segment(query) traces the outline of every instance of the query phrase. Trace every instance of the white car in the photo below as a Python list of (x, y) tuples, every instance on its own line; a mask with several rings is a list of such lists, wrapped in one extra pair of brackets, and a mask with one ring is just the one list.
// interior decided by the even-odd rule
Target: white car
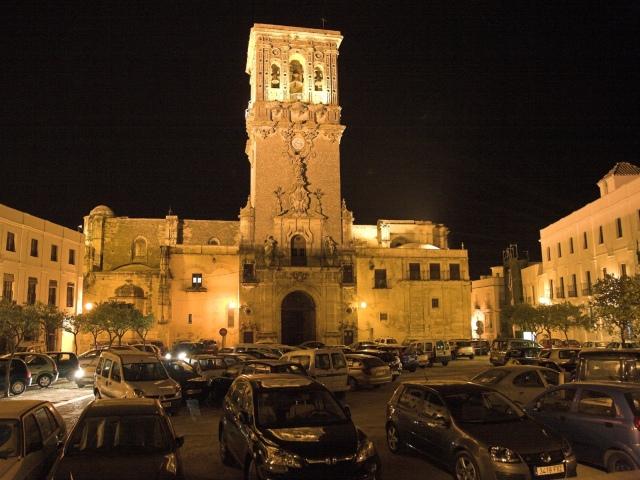
[(493, 367), (477, 375), (471, 379), (471, 382), (491, 387), (509, 398), (515, 403), (520, 405), (524, 405), (528, 403), (548, 388), (554, 386), (564, 383), (564, 375), (554, 370), (545, 367), (526, 365), (507, 365), (509, 366)]

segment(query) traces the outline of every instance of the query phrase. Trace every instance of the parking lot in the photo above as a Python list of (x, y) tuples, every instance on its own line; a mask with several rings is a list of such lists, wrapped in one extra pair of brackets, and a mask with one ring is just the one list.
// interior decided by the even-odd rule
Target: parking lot
[[(350, 407), (355, 424), (365, 432), (374, 442), (381, 457), (384, 478), (413, 479), (450, 480), (452, 476), (447, 470), (430, 462), (416, 454), (392, 455), (387, 448), (384, 428), (386, 403), (394, 391), (397, 382), (377, 389), (349, 392), (345, 401)], [(178, 434), (185, 436), (185, 443), (182, 452), (187, 480), (223, 479), (236, 480), (242, 479), (242, 471), (224, 466), (219, 460), (217, 435), (220, 412), (219, 406), (200, 406), (191, 404), (184, 406), (177, 416), (172, 419)], [(70, 427), (74, 424), (85, 405), (93, 398), (90, 388), (79, 389), (72, 383), (62, 381), (47, 389), (33, 387), (18, 398), (34, 398), (52, 401), (57, 407)], [(434, 379), (467, 379), (489, 366), (487, 357), (477, 357), (472, 360), (462, 359), (451, 362), (446, 368), (438, 365), (431, 368), (419, 369), (413, 373), (404, 372), (400, 380), (421, 378)], [(578, 471), (579, 478), (608, 478), (607, 474), (601, 471), (581, 464)], [(633, 475), (620, 478), (634, 478)]]

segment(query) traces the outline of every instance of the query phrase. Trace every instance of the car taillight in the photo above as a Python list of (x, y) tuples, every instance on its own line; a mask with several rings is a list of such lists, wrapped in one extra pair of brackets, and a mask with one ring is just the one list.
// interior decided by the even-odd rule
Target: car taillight
[(28, 370), (27, 373), (27, 378), (31, 378), (32, 375), (30, 370)]
[(636, 416), (635, 418), (634, 416), (634, 425), (639, 431), (640, 429), (640, 417)]

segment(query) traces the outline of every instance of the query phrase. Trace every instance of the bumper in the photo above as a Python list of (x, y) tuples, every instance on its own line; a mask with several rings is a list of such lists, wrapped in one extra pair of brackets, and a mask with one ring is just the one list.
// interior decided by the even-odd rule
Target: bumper
[(182, 398), (183, 397), (179, 396), (171, 399), (165, 399), (159, 400), (161, 404), (162, 407), (166, 410), (173, 411), (177, 411), (180, 407), (182, 402)]
[(361, 382), (358, 378), (358, 380), (362, 385), (378, 385), (385, 384), (391, 382), (393, 377), (390, 373), (389, 375), (379, 376), (363, 376)]
[(264, 465), (258, 466), (258, 476), (260, 480), (324, 480), (328, 479), (335, 480), (374, 480), (379, 477), (380, 463), (379, 458), (375, 457), (360, 464), (356, 464), (352, 462), (348, 465), (337, 465), (333, 466), (325, 465), (309, 465), (303, 468), (297, 469), (290, 469), (285, 473), (275, 473), (271, 471)]
[[(577, 464), (575, 456), (572, 455), (563, 461), (547, 464), (528, 464), (523, 462), (514, 464), (492, 462), (488, 457), (484, 459), (483, 465), (480, 466), (483, 478), (499, 480), (511, 480), (515, 479), (530, 480), (550, 480), (576, 477), (577, 473)], [(538, 474), (536, 468), (542, 468), (557, 467), (562, 465), (562, 471), (555, 473)]]

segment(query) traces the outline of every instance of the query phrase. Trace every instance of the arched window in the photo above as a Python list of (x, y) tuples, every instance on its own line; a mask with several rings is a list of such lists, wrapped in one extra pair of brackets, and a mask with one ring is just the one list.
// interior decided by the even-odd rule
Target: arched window
[(272, 63), (271, 66), (271, 71), (270, 73), (271, 77), (270, 84), (270, 88), (277, 89), (281, 88), (280, 71), (280, 67), (277, 63)]
[(306, 266), (306, 243), (305, 238), (301, 235), (294, 235), (291, 240), (291, 266)]
[(208, 239), (207, 244), (210, 245), (220, 245), (220, 241), (219, 239), (215, 237), (212, 237)]
[(319, 92), (323, 91), (324, 89), (324, 74), (323, 70), (321, 66), (317, 65), (314, 70), (314, 91)]
[(146, 257), (147, 251), (147, 243), (145, 239), (143, 238), (137, 238), (134, 243), (134, 258), (137, 258)]
[(297, 60), (291, 60), (290, 65), (289, 92), (292, 99), (301, 99), (304, 88), (304, 70), (302, 64)]

